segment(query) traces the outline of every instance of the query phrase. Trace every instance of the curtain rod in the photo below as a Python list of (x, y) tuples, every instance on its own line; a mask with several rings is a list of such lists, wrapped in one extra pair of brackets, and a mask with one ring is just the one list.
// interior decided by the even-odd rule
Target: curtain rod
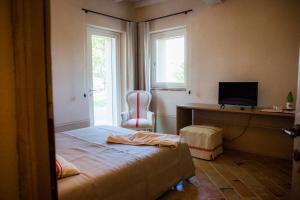
[[(144, 21), (142, 22), (148, 22), (161, 19), (177, 15), (184, 14), (188, 14), (188, 13), (193, 11), (194, 10), (191, 9), (187, 10), (171, 14), (155, 18)], [(86, 13), (90, 12), (91, 13), (102, 15), (108, 17), (120, 20), (128, 22), (135, 22), (133, 21), (132, 21), (118, 17), (117, 17), (110, 15), (102, 13), (87, 9), (83, 8), (81, 9)]]
[(86, 13), (90, 12), (91, 13), (102, 15), (108, 17), (120, 20), (128, 22), (134, 22), (126, 19), (121, 18), (106, 14), (102, 13), (87, 9), (83, 8), (81, 9)]
[(188, 13), (193, 11), (194, 10), (191, 9), (187, 10), (171, 14), (155, 18), (144, 21), (144, 22), (148, 22), (161, 19), (164, 18), (165, 18), (177, 15), (184, 14), (188, 14)]

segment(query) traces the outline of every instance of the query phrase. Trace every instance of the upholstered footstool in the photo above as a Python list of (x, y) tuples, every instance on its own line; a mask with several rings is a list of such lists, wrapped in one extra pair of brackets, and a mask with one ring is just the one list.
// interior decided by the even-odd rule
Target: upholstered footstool
[(222, 138), (222, 129), (217, 127), (201, 125), (192, 125), (181, 129), (180, 132), (181, 139), (187, 143), (190, 149), (191, 155), (194, 157), (207, 160), (214, 160), (219, 154), (223, 153)]

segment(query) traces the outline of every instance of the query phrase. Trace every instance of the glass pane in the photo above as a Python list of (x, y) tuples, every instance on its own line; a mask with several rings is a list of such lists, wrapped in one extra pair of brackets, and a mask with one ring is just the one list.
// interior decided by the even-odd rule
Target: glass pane
[(93, 77), (93, 87), (94, 121), (94, 125), (102, 125), (104, 124), (109, 125), (113, 125), (113, 106), (112, 101), (113, 103), (112, 86), (112, 49), (113, 39), (97, 35), (92, 35), (92, 55)]
[(157, 39), (156, 42), (156, 82), (182, 83), (186, 82), (185, 81), (184, 62), (185, 59), (184, 38), (182, 35), (182, 37), (168, 38)]

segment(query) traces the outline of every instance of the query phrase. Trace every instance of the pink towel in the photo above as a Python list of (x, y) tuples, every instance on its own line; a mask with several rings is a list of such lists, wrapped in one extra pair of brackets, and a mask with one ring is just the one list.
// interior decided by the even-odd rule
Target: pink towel
[(114, 143), (132, 145), (148, 145), (152, 146), (169, 147), (173, 149), (177, 148), (180, 141), (180, 137), (176, 135), (165, 134), (161, 134), (150, 132), (146, 132), (140, 131), (133, 134), (123, 135), (112, 135), (108, 137), (107, 138), (107, 142), (110, 143)]

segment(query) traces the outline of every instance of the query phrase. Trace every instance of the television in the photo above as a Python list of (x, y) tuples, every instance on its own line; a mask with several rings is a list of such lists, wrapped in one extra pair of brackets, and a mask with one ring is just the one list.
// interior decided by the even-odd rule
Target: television
[(257, 107), (258, 86), (258, 82), (219, 82), (219, 94), (218, 103), (223, 106), (226, 105), (234, 105), (247, 106), (251, 106), (253, 109), (256, 105)]

